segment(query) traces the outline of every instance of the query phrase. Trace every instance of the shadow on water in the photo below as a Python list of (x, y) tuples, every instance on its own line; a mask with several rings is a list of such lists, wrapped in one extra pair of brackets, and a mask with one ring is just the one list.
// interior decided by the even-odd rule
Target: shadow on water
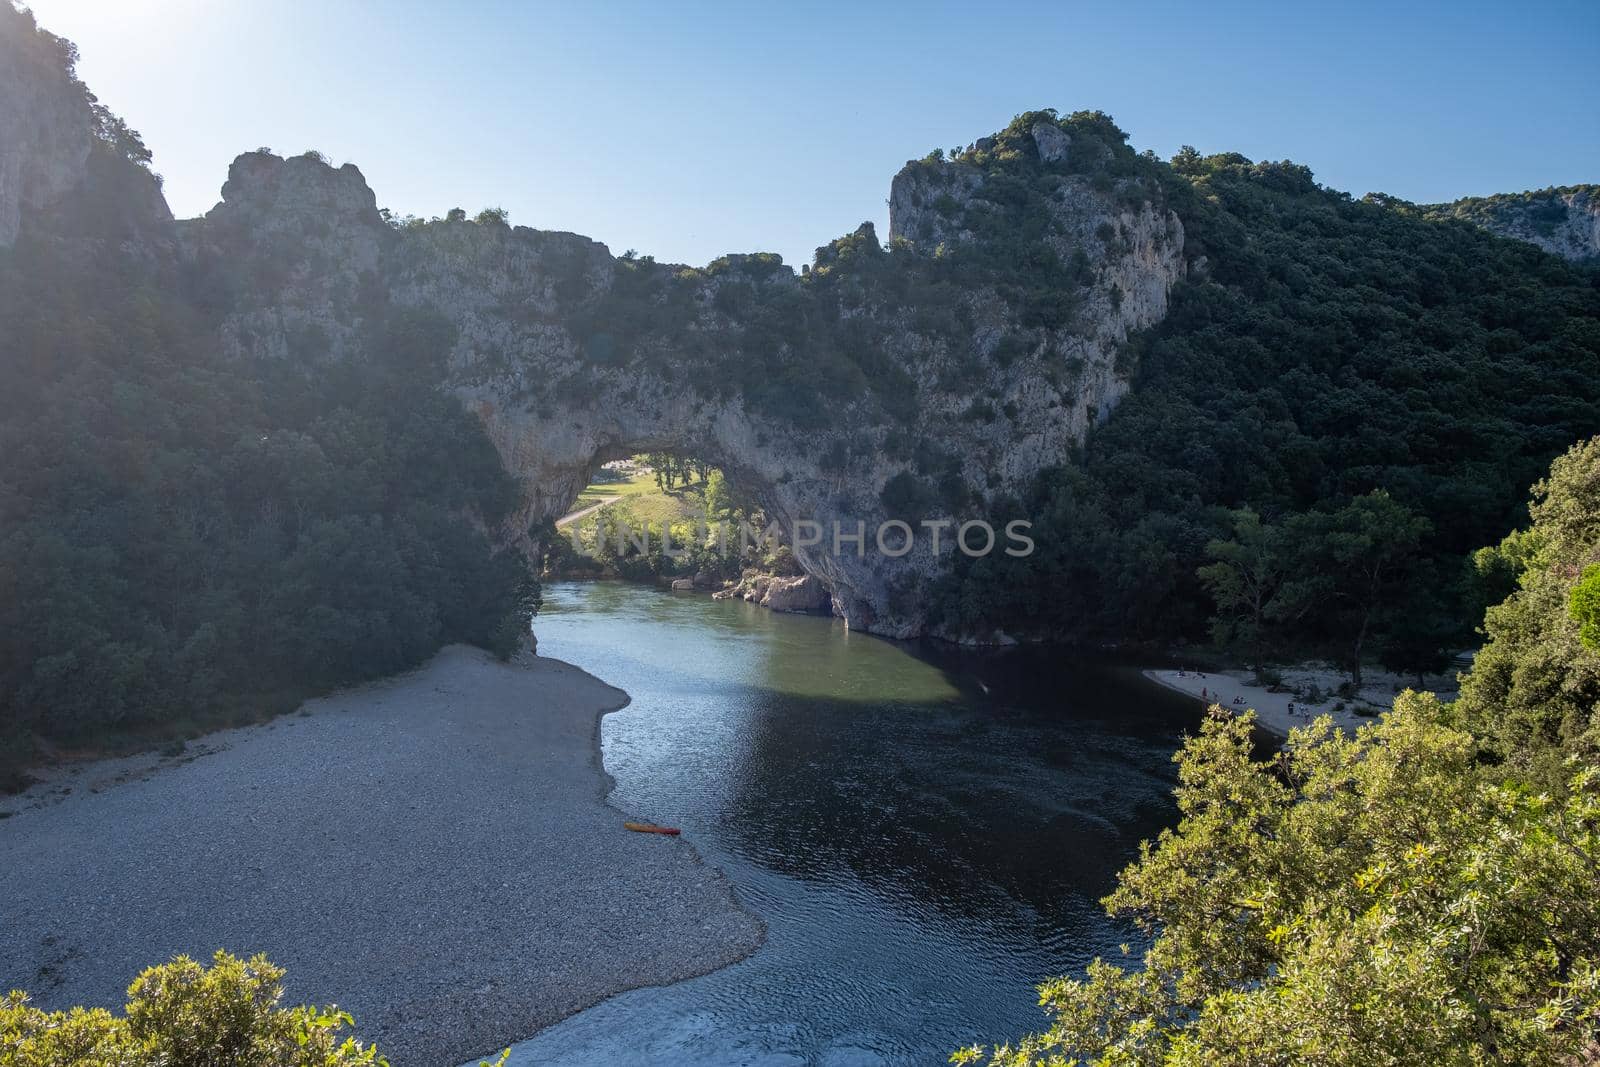
[(899, 1064), (941, 1062), (958, 1044), (1014, 1037), (1041, 1024), (1031, 986), (1136, 939), (1133, 930), (1110, 922), (1097, 905), (1141, 840), (1173, 821), (1171, 754), (1195, 721), (1194, 704), (1145, 684), (1134, 671), (1035, 648), (979, 655), (848, 634), (836, 620), (774, 614), (749, 605), (598, 582), (552, 586), (538, 626), (542, 652), (577, 664), (631, 693), (632, 704), (602, 722), (605, 763), (617, 783), (614, 800), (623, 810), (682, 826), (707, 861), (724, 869), (744, 902), (768, 922), (768, 943), (745, 962), (684, 983), (624, 994), (558, 1024), (516, 1048), (513, 1063)]

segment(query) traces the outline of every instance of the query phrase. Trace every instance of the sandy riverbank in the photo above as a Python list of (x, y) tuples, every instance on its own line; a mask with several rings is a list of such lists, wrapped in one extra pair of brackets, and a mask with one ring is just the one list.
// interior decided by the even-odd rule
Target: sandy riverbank
[[(1256, 710), (1260, 727), (1275, 735), (1286, 738), (1292, 728), (1305, 725), (1326, 713), (1339, 728), (1351, 733), (1391, 706), (1396, 692), (1415, 684), (1391, 673), (1363, 671), (1364, 683), (1359, 693), (1344, 699), (1335, 694), (1347, 677), (1332, 669), (1304, 665), (1282, 670), (1282, 692), (1272, 692), (1254, 683), (1254, 671), (1244, 670), (1209, 672), (1149, 669), (1142, 672), (1149, 680), (1190, 696), (1207, 705), (1214, 703), (1237, 711)], [(1436, 690), (1443, 699), (1455, 699), (1454, 682)], [(1320, 703), (1309, 705), (1304, 697), (1314, 688), (1324, 695)], [(1357, 707), (1372, 714), (1364, 716), (1356, 713)]]
[(567, 663), (541, 658), (507, 666), (476, 650), (452, 646), (414, 673), (311, 702), (301, 712), (261, 726), (209, 735), (177, 757), (105, 761), (63, 770), (21, 796), (1, 798), (0, 881), (0, 989), (24, 988), (46, 1009), (83, 1003), (120, 1008), (126, 986), (141, 968), (183, 952), (204, 960), (218, 947), (243, 955), (262, 951), (288, 970), (287, 1000), (340, 1004), (399, 1067), (452, 1064), (494, 1051), (623, 989), (676, 981), (736, 961), (760, 945), (762, 924), (738, 904), (727, 881), (682, 840), (626, 832), (622, 814), (604, 801), (610, 785), (599, 760), (599, 717), (627, 703), (626, 695)]

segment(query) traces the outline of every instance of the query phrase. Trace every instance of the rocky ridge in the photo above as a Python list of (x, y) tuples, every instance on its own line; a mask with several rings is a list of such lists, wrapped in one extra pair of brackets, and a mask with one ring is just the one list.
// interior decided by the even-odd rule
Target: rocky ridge
[[(217, 206), (200, 219), (173, 222), (153, 177), (86, 91), (24, 15), (14, 14), (1, 36), (0, 248), (29, 239), (83, 240), (79, 218), (105, 214), (122, 252), (157, 259), (214, 327), (221, 351), (237, 360), (414, 363), (475, 413), (522, 490), (522, 506), (497, 535), (530, 550), (603, 462), (641, 451), (681, 451), (717, 465), (788, 532), (805, 521), (820, 524), (820, 543), (794, 545), (795, 557), (852, 627), (902, 637), (928, 631), (927, 601), (958, 555), (953, 534), (968, 520), (1010, 521), (1037, 472), (1062, 463), (1127, 392), (1137, 363), (1139, 335), (1164, 320), (1172, 289), (1205, 262), (1186, 253), (1184, 225), (1121, 132), (1099, 113), (1032, 112), (954, 156), (910, 161), (891, 182), (889, 244), (868, 223), (823, 247), (800, 274), (770, 254), (730, 255), (700, 268), (621, 257), (583, 236), (510, 225), (496, 215), (403, 221), (389, 217), (355, 165), (332, 166), (315, 153), (287, 158), (259, 150), (236, 158)], [(1574, 258), (1595, 247), (1596, 199), (1584, 188), (1553, 191), (1540, 208), (1451, 209)], [(904, 557), (879, 552), (875, 531), (898, 520), (919, 534)], [(927, 523), (942, 524), (937, 553)]]
[(1432, 205), (1425, 209), (1433, 217), (1463, 219), (1500, 236), (1530, 243), (1571, 261), (1600, 260), (1600, 186), (1578, 185), (1512, 194), (1467, 198), (1448, 204)]
[[(878, 554), (873, 534), (889, 518), (958, 522), (987, 516), (1022, 492), (1037, 470), (1060, 462), (1129, 387), (1117, 355), (1130, 335), (1161, 320), (1171, 286), (1184, 274), (1182, 223), (1160, 203), (1159, 191), (1099, 190), (1084, 176), (1051, 175), (1044, 245), (1057, 257), (1076, 257), (1069, 315), (1041, 322), (998, 286), (941, 287), (895, 305), (882, 290), (932, 284), (925, 272), (952, 244), (993, 245), (994, 235), (940, 230), (936, 209), (983, 216), (990, 210), (984, 173), (973, 163), (911, 164), (895, 182), (892, 253), (881, 246), (870, 224), (819, 252), (818, 267), (802, 278), (771, 256), (731, 256), (701, 269), (620, 259), (587, 237), (462, 218), (391, 226), (356, 168), (257, 152), (236, 159), (216, 209), (179, 227), (182, 258), (233, 280), (234, 300), (218, 321), (222, 344), (239, 359), (386, 359), (375, 336), (412, 316), (449, 326), (441, 383), (479, 415), (505, 463), (524, 488), (524, 505), (503, 536), (514, 539), (563, 513), (600, 463), (644, 450), (690, 452), (722, 468), (788, 530), (804, 520), (821, 524), (823, 543), (795, 548), (801, 566), (827, 588), (836, 611), (858, 628), (904, 637), (923, 631), (922, 593), (950, 562), (953, 524), (936, 557), (926, 536), (902, 559)], [(849, 378), (818, 423), (784, 410), (794, 394), (723, 388), (717, 380), (734, 368), (775, 369), (801, 391), (815, 381), (814, 360)], [(1052, 119), (1035, 123), (1017, 140), (1047, 172), (1069, 137)], [(836, 360), (840, 323), (847, 323), (892, 384), (862, 383), (859, 367)], [(753, 337), (769, 316), (798, 307), (798, 336)], [(864, 529), (866, 551), (832, 551), (835, 522), (845, 539)], [(892, 481), (909, 500), (885, 498)], [(915, 191), (936, 186), (943, 200)]]

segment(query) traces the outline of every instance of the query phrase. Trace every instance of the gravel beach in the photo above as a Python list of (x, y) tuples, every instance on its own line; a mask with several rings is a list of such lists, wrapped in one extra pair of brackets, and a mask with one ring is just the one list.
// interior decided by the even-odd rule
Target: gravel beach
[(739, 906), (722, 874), (702, 863), (687, 840), (624, 831), (622, 814), (604, 801), (610, 785), (599, 758), (599, 716), (626, 703), (626, 694), (565, 663), (540, 657), (506, 665), (477, 650), (451, 646), (414, 673), (309, 702), (300, 712), (261, 726), (207, 735), (179, 755), (102, 761), (61, 770), (23, 795), (1, 798), (0, 883), (0, 989), (23, 988), (45, 1009), (84, 1004), (121, 1008), (126, 986), (142, 968), (183, 953), (205, 960), (219, 947), (241, 955), (262, 952), (288, 970), (286, 1001), (336, 1004), (354, 1013), (359, 1031), (403, 1067), (450, 1065), (493, 1052), (614, 993), (702, 974), (751, 953), (764, 935), (759, 920)]
[[(1256, 684), (1253, 671), (1241, 669), (1209, 672), (1171, 669), (1149, 669), (1142, 672), (1151, 681), (1197, 699), (1202, 705), (1217, 704), (1234, 711), (1255, 710), (1259, 728), (1286, 740), (1293, 728), (1310, 724), (1317, 717), (1327, 715), (1337, 728), (1350, 735), (1391, 707), (1396, 694), (1412, 685), (1412, 679), (1384, 671), (1364, 670), (1366, 682), (1357, 697), (1341, 698), (1336, 695), (1347, 676), (1335, 669), (1307, 665), (1283, 668), (1281, 692), (1273, 692)], [(1443, 699), (1452, 700), (1457, 696), (1454, 680), (1448, 676), (1438, 678), (1440, 685), (1432, 690)], [(1309, 692), (1314, 688), (1324, 695), (1318, 704), (1308, 704), (1298, 691)], [(1370, 715), (1358, 715), (1355, 709), (1358, 705)]]

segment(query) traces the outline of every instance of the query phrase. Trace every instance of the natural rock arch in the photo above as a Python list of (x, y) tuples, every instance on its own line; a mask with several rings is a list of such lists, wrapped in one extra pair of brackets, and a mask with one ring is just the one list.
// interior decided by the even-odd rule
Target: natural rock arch
[[(285, 159), (261, 150), (234, 160), (217, 206), (200, 219), (173, 221), (150, 174), (133, 165), (97, 172), (79, 87), (62, 78), (35, 80), (60, 98), (62, 137), (23, 124), (0, 155), (20, 175), (0, 205), (0, 244), (29, 227), (70, 234), (75, 206), (91, 201), (125, 237), (122, 251), (147, 258), (215, 322), (223, 353), (240, 358), (295, 361), (417, 359), (478, 416), (523, 491), (522, 506), (500, 534), (502, 542), (526, 541), (528, 528), (565, 510), (599, 462), (637, 449), (690, 452), (720, 466), (786, 527), (801, 519), (869, 531), (865, 556), (798, 548), (799, 564), (823, 581), (850, 626), (901, 637), (929, 630), (929, 595), (951, 561), (925, 538), (903, 559), (872, 552), (870, 533), (887, 517), (1006, 520), (1040, 470), (1062, 463), (1129, 388), (1131, 337), (1164, 317), (1171, 286), (1187, 272), (1183, 228), (1156, 181), (1104, 115), (1031, 113), (959, 156), (910, 162), (892, 182), (889, 248), (868, 225), (823, 247), (800, 275), (771, 255), (730, 255), (700, 269), (613, 256), (603, 245), (578, 235), (510, 226), (500, 217), (392, 220), (352, 164), (336, 168), (314, 153)], [(28, 99), (28, 109), (50, 115), (50, 99)]]
[[(823, 248), (803, 276), (768, 255), (728, 256), (701, 269), (613, 257), (603, 245), (578, 235), (513, 227), (494, 217), (392, 223), (354, 166), (333, 168), (317, 157), (249, 153), (233, 162), (220, 204), (202, 219), (176, 224), (182, 259), (240, 280), (220, 328), (228, 349), (258, 358), (349, 359), (374, 347), (373, 324), (423, 316), (451, 327), (442, 379), (480, 418), (525, 497), (506, 538), (565, 511), (600, 462), (640, 450), (676, 450), (714, 462), (788, 528), (801, 518), (868, 532), (866, 556), (802, 548), (795, 555), (832, 592), (836, 611), (853, 627), (901, 637), (925, 631), (928, 589), (949, 564), (949, 534), (938, 557), (925, 536), (905, 558), (884, 559), (872, 547), (872, 531), (889, 516), (1007, 519), (994, 509), (1021, 496), (1037, 471), (1061, 462), (1128, 389), (1119, 357), (1131, 334), (1162, 319), (1170, 288), (1185, 272), (1182, 225), (1153, 186), (1094, 178), (1095, 161), (1127, 150), (1040, 113), (1003, 134), (1007, 151), (1031, 153), (1030, 248), (1045, 249), (1055, 275), (1029, 291), (992, 282), (980, 271), (969, 285), (946, 262), (1003, 260), (1014, 191), (977, 161), (909, 163), (892, 184), (891, 250), (885, 250), (869, 224)], [(1090, 164), (1067, 165), (1075, 139)]]

